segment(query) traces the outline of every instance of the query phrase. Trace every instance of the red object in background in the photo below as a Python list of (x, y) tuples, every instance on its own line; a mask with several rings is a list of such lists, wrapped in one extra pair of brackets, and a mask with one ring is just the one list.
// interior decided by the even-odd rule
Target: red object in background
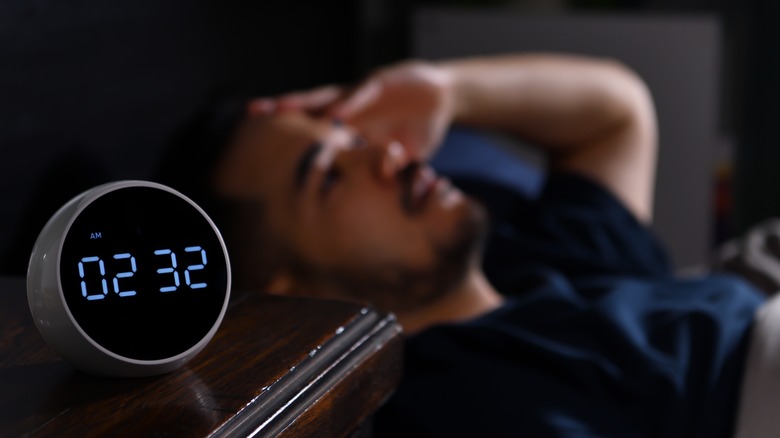
[(713, 246), (715, 247), (733, 237), (734, 233), (733, 208), (733, 165), (729, 162), (724, 161), (718, 164), (715, 170), (714, 191), (714, 211)]

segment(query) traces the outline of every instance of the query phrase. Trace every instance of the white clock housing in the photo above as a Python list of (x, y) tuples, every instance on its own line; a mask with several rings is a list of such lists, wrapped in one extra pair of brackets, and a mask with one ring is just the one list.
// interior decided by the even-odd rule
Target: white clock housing
[(122, 181), (98, 186), (79, 195), (58, 210), (41, 231), (30, 257), (27, 278), (28, 300), (35, 324), (48, 344), (65, 359), (84, 371), (100, 375), (129, 377), (162, 374), (181, 366), (204, 348), (220, 325), (229, 301), (231, 281), (229, 259), (222, 237), (213, 222), (199, 206), (177, 191), (156, 183), (141, 181)]

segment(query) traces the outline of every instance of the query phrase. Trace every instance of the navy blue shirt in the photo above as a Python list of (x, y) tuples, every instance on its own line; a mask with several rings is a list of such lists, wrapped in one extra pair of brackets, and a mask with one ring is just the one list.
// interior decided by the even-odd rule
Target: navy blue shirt
[(727, 437), (732, 433), (748, 336), (754, 313), (763, 300), (755, 290), (736, 278), (721, 276), (693, 279), (675, 279), (663, 250), (647, 228), (636, 220), (614, 196), (589, 179), (569, 174), (551, 175), (538, 197), (519, 196), (515, 190), (473, 179), (458, 182), (465, 190), (483, 200), (491, 213), (491, 230), (485, 256), (485, 270), (492, 283), (509, 298), (501, 308), (466, 323), (436, 326), (406, 340), (405, 376), (395, 395), (376, 417), (376, 434), (382, 436), (680, 437)]

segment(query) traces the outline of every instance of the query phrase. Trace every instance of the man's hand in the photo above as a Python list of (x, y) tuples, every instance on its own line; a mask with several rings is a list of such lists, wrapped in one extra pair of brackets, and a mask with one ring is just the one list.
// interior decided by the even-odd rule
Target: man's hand
[(427, 159), (435, 152), (452, 120), (454, 109), (452, 81), (448, 71), (429, 63), (410, 61), (384, 68), (374, 73), (353, 89), (331, 85), (307, 91), (288, 94), (274, 99), (259, 98), (250, 103), (249, 111), (255, 113), (269, 113), (277, 111), (300, 110), (319, 115), (336, 118), (356, 127), (369, 142), (381, 142), (398, 141), (405, 146), (412, 157), (418, 159)]
[(250, 111), (264, 113), (289, 110), (304, 110), (313, 114), (338, 118), (354, 126), (371, 142), (399, 141), (406, 147), (411, 158), (424, 159), (432, 156), (450, 124), (455, 123), (506, 134), (538, 146), (547, 153), (550, 168), (586, 175), (614, 193), (641, 221), (651, 221), (657, 143), (657, 132), (654, 108), (649, 90), (638, 75), (617, 62), (579, 56), (548, 54), (520, 54), (445, 61), (436, 64), (414, 61), (394, 65), (379, 70), (353, 89), (337, 86), (328, 86), (271, 99), (258, 99), (250, 104)]

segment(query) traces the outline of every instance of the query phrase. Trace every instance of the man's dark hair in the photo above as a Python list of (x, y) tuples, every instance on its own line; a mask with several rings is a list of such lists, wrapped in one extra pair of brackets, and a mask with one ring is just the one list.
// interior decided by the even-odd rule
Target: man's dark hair
[(213, 99), (175, 134), (155, 172), (155, 180), (179, 191), (193, 200), (210, 216), (223, 235), (231, 260), (235, 287), (264, 287), (270, 280), (271, 276), (282, 262), (276, 245), (271, 242), (272, 237), (263, 231), (263, 203), (259, 200), (228, 199), (215, 192), (213, 185), (213, 176), (240, 123), (245, 116), (247, 99), (241, 98)]
[(230, 142), (237, 127), (245, 114), (247, 99), (237, 98), (212, 99), (180, 129), (176, 132), (165, 151), (155, 173), (155, 180), (181, 192), (206, 209), (215, 197), (211, 183), (215, 169), (224, 154), (225, 148)]

